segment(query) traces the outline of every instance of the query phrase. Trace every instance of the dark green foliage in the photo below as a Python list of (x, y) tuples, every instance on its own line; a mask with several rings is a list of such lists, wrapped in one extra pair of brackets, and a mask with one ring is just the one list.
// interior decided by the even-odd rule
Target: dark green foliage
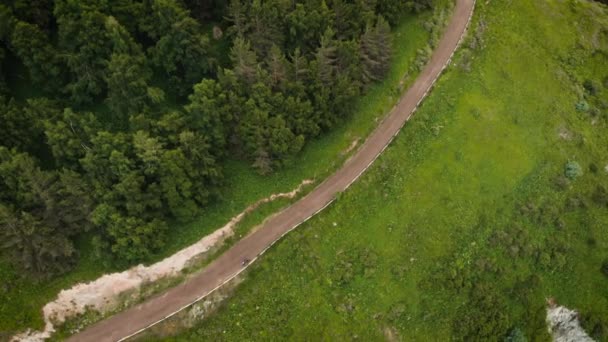
[(205, 21), (209, 20), (213, 18), (222, 18), (225, 8), (227, 5), (228, 1), (224, 0), (183, 0), (185, 6), (189, 9), (192, 16), (200, 21)]
[(371, 277), (375, 271), (378, 256), (374, 251), (367, 248), (360, 248), (347, 251), (340, 250), (336, 254), (336, 262), (331, 271), (332, 283), (340, 287), (346, 287), (357, 277)]
[(585, 112), (589, 111), (590, 107), (588, 102), (583, 100), (580, 101), (575, 104), (576, 111)]
[(595, 81), (591, 80), (587, 79), (589, 80), (585, 80), (585, 81), (583, 84), (584, 89), (591, 95), (594, 96), (596, 95), (600, 88), (600, 85)]
[(583, 172), (581, 166), (575, 161), (568, 161), (565, 166), (564, 171), (565, 176), (569, 179), (573, 180), (577, 178), (583, 174)]
[[(113, 252), (123, 260), (134, 261), (148, 256), (162, 246), (165, 230), (164, 220), (169, 217), (185, 220), (192, 218), (199, 207), (205, 205), (213, 194), (221, 176), (221, 172), (211, 151), (211, 137), (203, 135), (197, 128), (202, 128), (209, 118), (191, 119), (176, 113), (170, 113), (160, 120), (159, 125), (152, 130), (164, 135), (158, 136), (139, 130), (129, 134), (101, 131), (91, 138), (89, 147), (84, 149), (85, 155), (79, 160), (93, 187), (95, 197), (99, 203), (93, 215), (93, 221), (98, 227), (106, 229)], [(115, 221), (123, 223), (125, 227)]]
[(337, 68), (337, 44), (334, 38), (334, 31), (329, 27), (323, 34), (320, 41), (320, 45), (316, 53), (316, 58), (317, 76), (323, 85), (327, 86), (331, 85), (334, 81)]
[(151, 75), (145, 70), (144, 59), (140, 56), (139, 58), (126, 54), (112, 54), (109, 65), (108, 73), (106, 80), (108, 87), (108, 95), (106, 102), (116, 120), (123, 123), (129, 118), (129, 114), (139, 114), (143, 109), (148, 99), (148, 86), (146, 80)]
[(603, 317), (599, 314), (594, 312), (582, 314), (580, 318), (581, 324), (585, 331), (588, 332), (589, 336), (597, 341), (605, 341), (608, 336), (608, 322), (605, 317)]
[(594, 203), (595, 203), (600, 206), (607, 207), (608, 205), (608, 192), (605, 187), (601, 186), (603, 185), (597, 185), (595, 189), (591, 196)]
[[(335, 13), (333, 17), (333, 25), (338, 33), (338, 36), (342, 39), (350, 39), (358, 37), (364, 29), (367, 24), (373, 21), (375, 17), (374, 2), (366, 2), (362, 1), (356, 2), (352, 2), (340, 0), (334, 0), (332, 3), (332, 11)], [(399, 16), (399, 12), (394, 14)]]
[(408, 8), (415, 11), (421, 11), (427, 9), (432, 8), (434, 0), (407, 0), (409, 1), (405, 1)]
[(0, 205), (0, 228), (2, 228), (2, 235), (3, 243), (1, 247), (11, 259), (11, 261), (19, 267), (39, 276), (46, 276), (63, 272), (70, 268), (73, 263), (75, 250), (72, 244), (65, 236), (58, 234), (53, 230), (45, 226), (38, 220), (31, 215), (25, 212), (14, 212), (4, 205)]
[(280, 13), (285, 11), (287, 6), (279, 2), (274, 3), (269, 1), (253, 0), (249, 6), (247, 13), (249, 17), (249, 31), (246, 37), (251, 41), (253, 50), (260, 56), (265, 57), (270, 50), (272, 45), (277, 44), (282, 46), (284, 38), (281, 24), (282, 18)]
[(7, 102), (0, 97), (0, 121), (3, 123), (0, 126), (0, 146), (14, 148), (23, 151), (37, 150), (42, 143), (43, 137), (42, 121), (53, 116), (56, 110), (55, 105), (48, 100), (42, 98), (29, 100), (22, 106), (18, 105), (16, 100), (12, 99)]
[(395, 24), (398, 18), (399, 18), (399, 14), (406, 10), (408, 6), (406, 1), (396, 0), (377, 0), (377, 5), (376, 5), (378, 13), (382, 16), (387, 19), (390, 24)]
[(153, 252), (162, 247), (167, 228), (165, 223), (157, 219), (146, 221), (133, 216), (127, 217), (123, 216), (113, 208), (105, 205), (99, 205), (92, 214), (92, 220), (95, 225), (106, 227), (107, 233), (112, 240), (111, 251), (121, 260), (129, 262), (142, 260), (147, 257)]
[(599, 170), (598, 165), (594, 163), (590, 163), (589, 166), (589, 171), (594, 174), (597, 174)]
[(92, 113), (76, 113), (67, 107), (61, 114), (44, 122), (44, 131), (48, 145), (58, 166), (79, 170), (79, 160), (84, 156), (91, 145), (90, 139), (100, 128), (99, 124)]
[(35, 25), (46, 31), (50, 30), (53, 19), (52, 17), (53, 5), (53, 0), (40, 0), (33, 2), (26, 0), (14, 0), (10, 5), (15, 16), (17, 18), (22, 21)]
[(105, 82), (108, 61), (112, 52), (112, 44), (106, 26), (107, 16), (103, 14), (101, 6), (93, 1), (84, 1), (56, 0), (54, 12), (57, 21), (59, 45), (71, 75), (67, 90), (71, 95), (71, 100), (78, 104), (90, 103), (97, 98), (105, 93), (106, 89)]
[(1, 45), (0, 48), (0, 97), (4, 96), (8, 91), (5, 78), (3, 64), (4, 58), (5, 60), (6, 53), (3, 47)]
[(41, 87), (50, 92), (55, 91), (62, 86), (63, 69), (58, 58), (58, 54), (48, 42), (50, 38), (36, 26), (25, 22), (17, 22), (13, 29), (10, 39), (10, 47), (14, 54), (22, 60), (29, 72), (30, 79), (35, 86)]
[(390, 51), (391, 47), (390, 36), (390, 28), (387, 22), (381, 17), (379, 17), (375, 26), (373, 27), (368, 26), (365, 32), (361, 38), (360, 47), (363, 70), (363, 79), (367, 82), (380, 80), (386, 73), (390, 65)]
[(607, 277), (608, 277), (608, 260), (605, 260), (602, 264), (601, 268), (601, 272)]
[(0, 233), (4, 242), (2, 247), (11, 257), (14, 262), (39, 275), (47, 275), (67, 270), (74, 260), (75, 251), (70, 238), (88, 228), (88, 216), (92, 205), (86, 185), (75, 172), (63, 170), (56, 172), (41, 171), (30, 156), (0, 147)]
[(462, 341), (498, 341), (501, 337), (506, 335), (509, 327), (509, 319), (507, 315), (506, 305), (503, 299), (498, 295), (496, 290), (489, 285), (482, 283), (475, 286), (471, 291), (471, 300), (467, 305), (463, 306), (457, 318), (453, 322), (453, 333), (457, 340)]
[(0, 97), (0, 121), (3, 123), (0, 126), (0, 145), (23, 150), (32, 143), (32, 138), (33, 132), (30, 132), (31, 126), (30, 124), (31, 120), (25, 116), (23, 108), (18, 105), (14, 99), (7, 101)]
[(170, 83), (177, 91), (179, 95), (186, 95), (190, 87), (211, 71), (212, 62), (209, 58), (208, 48), (209, 42), (207, 36), (201, 32), (200, 24), (188, 16), (188, 12), (173, 0), (154, 0), (145, 11), (149, 18), (144, 25), (146, 33), (157, 42), (148, 52), (155, 64), (163, 70)]
[(518, 327), (512, 329), (504, 340), (504, 342), (527, 342), (527, 339), (524, 334)]
[(250, 99), (246, 101), (237, 129), (237, 133), (245, 152), (255, 157), (254, 162), (259, 170), (263, 173), (270, 172), (274, 166), (280, 165), (280, 161), (300, 150), (304, 141), (304, 136), (295, 136), (289, 128), (285, 120), (282, 116), (282, 111), (276, 112), (270, 109), (278, 109), (273, 107), (271, 101), (271, 92), (267, 85), (262, 83), (257, 83), (252, 88), (253, 93)]
[(257, 58), (255, 52), (252, 50), (249, 42), (239, 36), (235, 39), (234, 44), (230, 52), (230, 56), (234, 69), (233, 68), (235, 74), (240, 80), (244, 80), (249, 85), (255, 82), (255, 78), (257, 73)]
[[(222, 182), (222, 159), (228, 155), (247, 160), (262, 175), (289, 163), (308, 141), (350, 115), (354, 101), (369, 83), (381, 80), (388, 69), (391, 52), (390, 25), (382, 18), (390, 13), (390, 21), (413, 7), (409, 4), (370, 1), (320, 0), (292, 3), (283, 1), (157, 0), (136, 1), (126, 0), (45, 0), (30, 4), (19, 0), (0, 7), (0, 63), (24, 65), (27, 75), (18, 69), (15, 76), (49, 99), (20, 94), (24, 85), (3, 85), (4, 75), (0, 72), (0, 145), (31, 171), (13, 174), (16, 183), (43, 184), (47, 191), (15, 188), (12, 196), (30, 192), (35, 205), (13, 197), (2, 199), (4, 224), (12, 226), (16, 241), (29, 240), (36, 244), (20, 251), (31, 259), (37, 273), (54, 273), (60, 270), (48, 265), (74, 262), (76, 254), (71, 241), (83, 231), (71, 226), (95, 226), (95, 245), (100, 255), (111, 252), (118, 262), (135, 262), (148, 258), (163, 247), (169, 220), (188, 221), (217, 196)], [(85, 195), (74, 190), (86, 188), (85, 213), (70, 213), (64, 207)], [(229, 40), (209, 41), (209, 21), (226, 32)], [(54, 212), (66, 227), (40, 213)], [(53, 258), (39, 250), (53, 250)], [(65, 204), (50, 207), (49, 201)]]

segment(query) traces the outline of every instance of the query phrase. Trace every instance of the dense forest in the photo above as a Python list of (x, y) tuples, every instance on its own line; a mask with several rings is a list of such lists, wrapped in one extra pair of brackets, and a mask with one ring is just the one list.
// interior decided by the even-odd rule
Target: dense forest
[(67, 271), (79, 256), (74, 240), (86, 231), (92, 234), (95, 247), (119, 263), (139, 262), (162, 247), (171, 220), (188, 221), (211, 201), (221, 200), (222, 164), (227, 157), (247, 160), (260, 174), (270, 173), (289, 162), (309, 140), (333, 127), (350, 114), (353, 102), (373, 82), (382, 79), (390, 63), (390, 27), (406, 11), (418, 11), (432, 6), (432, 0), (108, 0), (1, 0), (0, 11), (0, 233), (3, 254), (32, 276), (43, 277)]

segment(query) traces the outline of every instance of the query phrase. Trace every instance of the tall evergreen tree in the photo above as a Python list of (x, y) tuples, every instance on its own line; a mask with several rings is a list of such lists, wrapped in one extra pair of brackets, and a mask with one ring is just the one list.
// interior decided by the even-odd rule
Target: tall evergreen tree
[(337, 59), (337, 49), (334, 37), (334, 31), (330, 28), (328, 28), (321, 38), (320, 45), (316, 52), (316, 56), (318, 79), (326, 86), (327, 86), (333, 83), (335, 75)]
[(209, 41), (207, 36), (203, 34), (200, 26), (195, 20), (188, 16), (188, 12), (184, 9), (175, 0), (154, 0), (150, 9), (150, 19), (147, 25), (144, 25), (147, 32), (152, 38), (156, 39), (155, 45), (149, 50), (155, 64), (164, 70), (172, 86), (180, 96), (188, 93), (193, 85), (199, 81), (206, 75), (211, 72), (214, 62), (211, 61), (209, 50)]
[(104, 8), (103, 4), (92, 1), (86, 1), (56, 0), (54, 11), (58, 26), (59, 47), (70, 71), (71, 82), (67, 85), (67, 89), (75, 103), (80, 104), (90, 103), (95, 99), (106, 92), (105, 80), (107, 69), (107, 63), (112, 53), (112, 42), (109, 37), (106, 27), (106, 16), (103, 12)]
[(229, 4), (227, 8), (227, 14), (226, 19), (232, 23), (228, 33), (233, 34), (237, 36), (243, 37), (248, 30), (249, 26), (247, 15), (247, 5), (243, 4), (242, 0), (230, 0)]
[(61, 88), (63, 84), (62, 80), (63, 72), (57, 53), (53, 47), (48, 43), (49, 39), (37, 26), (24, 22), (18, 21), (14, 27), (10, 39), (10, 48), (21, 60), (27, 68), (31, 80), (35, 86), (40, 87), (47, 91), (55, 91)]
[(230, 57), (233, 65), (233, 69), (237, 77), (238, 77), (247, 84), (255, 83), (258, 66), (256, 53), (251, 48), (250, 43), (240, 36), (234, 40), (233, 46), (230, 52)]
[(53, 172), (41, 171), (32, 158), (28, 155), (0, 147), (0, 235), (4, 242), (2, 246), (14, 262), (41, 275), (48, 275), (64, 271), (73, 263), (75, 255), (75, 250), (70, 238), (88, 228), (88, 217), (91, 207), (91, 203), (86, 187), (77, 174), (69, 171)]
[(374, 27), (368, 25), (365, 32), (362, 36), (360, 42), (360, 53), (363, 69), (363, 80), (367, 83), (380, 80), (387, 73), (390, 66), (391, 45), (390, 34), (390, 28), (388, 24), (382, 17), (378, 17), (377, 21)]
[(277, 45), (272, 45), (269, 55), (267, 59), (267, 67), (271, 82), (272, 82), (272, 87), (277, 87), (282, 88), (286, 81), (288, 76), (287, 72), (287, 68), (288, 64), (286, 59), (283, 53)]
[(85, 156), (87, 152), (91, 147), (91, 140), (101, 127), (94, 115), (90, 112), (80, 113), (75, 113), (71, 108), (66, 108), (61, 114), (44, 121), (44, 133), (54, 159), (58, 166), (75, 170), (81, 170), (79, 160)]

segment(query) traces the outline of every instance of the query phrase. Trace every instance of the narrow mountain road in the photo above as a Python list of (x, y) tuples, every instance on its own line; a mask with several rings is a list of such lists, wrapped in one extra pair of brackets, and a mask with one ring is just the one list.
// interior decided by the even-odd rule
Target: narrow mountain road
[(178, 312), (204, 297), (237, 275), (244, 269), (243, 260), (254, 260), (283, 236), (331, 203), (337, 194), (345, 190), (363, 173), (388, 145), (413, 113), (449, 62), (460, 41), (464, 35), (474, 9), (474, 0), (456, 0), (454, 11), (446, 30), (428, 64), (411, 87), (402, 97), (397, 105), (380, 124), (360, 148), (341, 168), (306, 196), (268, 220), (258, 229), (238, 242), (198, 274), (182, 283), (142, 303), (99, 322), (71, 337), (68, 341), (119, 341), (130, 337)]

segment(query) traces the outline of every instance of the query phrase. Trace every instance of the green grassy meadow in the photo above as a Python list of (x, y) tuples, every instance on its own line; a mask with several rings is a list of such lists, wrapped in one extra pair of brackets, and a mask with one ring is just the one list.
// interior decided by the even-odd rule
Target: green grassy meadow
[[(579, 311), (584, 328), (597, 340), (608, 340), (608, 21), (608, 8), (588, 1), (516, 0), (512, 1), (479, 1), (468, 37), (449, 68), (418, 112), (369, 171), (333, 204), (274, 246), (248, 273), (247, 278), (217, 312), (194, 328), (169, 339), (176, 341), (205, 340), (324, 340), (501, 341), (516, 328), (531, 341), (551, 340), (545, 324), (546, 298), (554, 297), (558, 303)], [(311, 157), (338, 136), (330, 135), (308, 148)], [(363, 118), (372, 118), (376, 105), (365, 108)], [(344, 147), (353, 135), (336, 146)], [(349, 135), (339, 129), (334, 134)]]
[[(256, 201), (277, 192), (291, 191), (304, 179), (313, 179), (320, 181), (338, 167), (348, 156), (342, 154), (354, 140), (365, 137), (376, 126), (377, 120), (384, 116), (397, 100), (401, 89), (413, 81), (417, 72), (413, 66), (419, 50), (427, 45), (432, 33), (422, 26), (433, 17), (433, 13), (406, 16), (398, 27), (393, 28), (394, 45), (399, 47), (394, 50), (391, 70), (383, 82), (373, 85), (357, 104), (355, 113), (345, 122), (307, 144), (303, 152), (288, 165), (269, 176), (261, 176), (244, 162), (229, 159), (225, 164), (225, 187), (222, 191), (222, 199), (206, 208), (197, 220), (186, 224), (176, 222), (170, 226), (170, 238), (162, 252), (150, 259), (149, 263), (159, 260), (196, 241), (202, 237), (227, 223), (229, 219)], [(126, 265), (114, 265), (94, 255), (89, 236), (85, 236), (79, 243), (80, 258), (75, 269), (68, 273), (49, 280), (37, 281), (23, 277), (5, 260), (0, 259), (0, 278), (3, 282), (0, 292), (0, 339), (11, 336), (16, 331), (28, 328), (43, 328), (41, 309), (44, 304), (54, 299), (60, 290), (79, 282), (92, 280), (107, 272), (124, 270)], [(277, 210), (277, 204), (269, 204), (260, 209), (260, 213), (269, 214), (270, 209)], [(256, 212), (247, 221), (260, 221), (260, 214)], [(444, 12), (444, 17), (449, 16), (443, 4), (439, 9)]]

